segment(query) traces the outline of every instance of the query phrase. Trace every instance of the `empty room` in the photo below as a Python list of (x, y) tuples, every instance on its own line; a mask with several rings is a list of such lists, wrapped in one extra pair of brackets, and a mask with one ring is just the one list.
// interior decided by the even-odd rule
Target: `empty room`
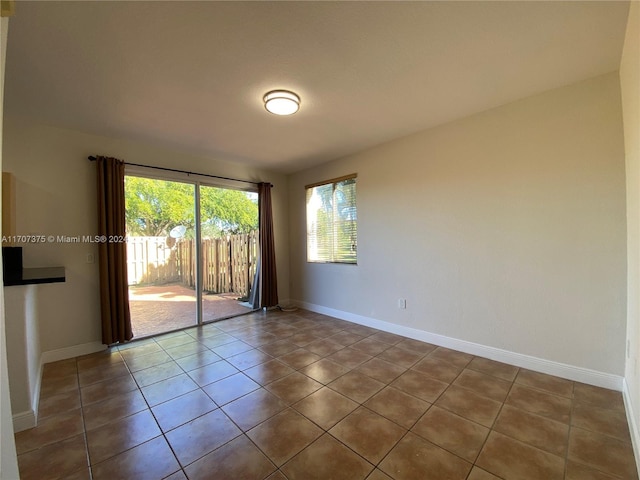
[(639, 1), (201, 2), (171, 1), (75, 2), (53, 1), (2, 1), (0, 99), (2, 198), (3, 293), (0, 303), (0, 480), (197, 480), (329, 480), (585, 480), (638, 479), (640, 439), (640, 7)]

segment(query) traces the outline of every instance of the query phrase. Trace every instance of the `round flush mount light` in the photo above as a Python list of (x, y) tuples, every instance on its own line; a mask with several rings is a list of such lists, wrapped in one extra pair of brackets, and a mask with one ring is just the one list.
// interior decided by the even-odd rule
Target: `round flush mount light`
[(299, 110), (300, 104), (300, 100), (299, 96), (292, 92), (284, 90), (274, 90), (265, 94), (263, 98), (266, 110), (273, 114), (280, 115), (290, 115), (295, 113)]

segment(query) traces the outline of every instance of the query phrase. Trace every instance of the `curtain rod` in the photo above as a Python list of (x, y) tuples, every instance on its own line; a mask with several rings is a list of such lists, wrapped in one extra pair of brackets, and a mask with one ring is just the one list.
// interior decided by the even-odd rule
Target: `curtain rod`
[[(125, 165), (141, 167), (160, 170), (173, 172), (178, 173), (183, 173), (189, 175), (196, 175), (201, 176), (238, 182), (254, 185), (257, 185), (261, 182), (255, 182), (227, 177), (205, 174), (191, 172), (183, 170), (161, 167), (138, 164), (134, 163), (125, 162), (124, 161)], [(88, 159), (90, 161), (95, 161), (98, 159), (94, 156), (89, 156)], [(272, 183), (270, 186), (273, 187)]]

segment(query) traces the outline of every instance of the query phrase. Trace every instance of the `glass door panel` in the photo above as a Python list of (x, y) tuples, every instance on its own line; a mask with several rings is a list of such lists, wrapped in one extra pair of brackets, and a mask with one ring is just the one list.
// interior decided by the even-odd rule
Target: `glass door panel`
[(199, 192), (200, 203), (202, 294), (202, 318), (204, 322), (225, 318), (248, 312), (253, 308), (248, 302), (252, 291), (257, 264), (258, 244), (258, 193), (204, 185), (200, 185)]
[(195, 184), (127, 175), (125, 181), (126, 226), (128, 239), (127, 252), (130, 309), (134, 339), (178, 329), (197, 324), (197, 288)]

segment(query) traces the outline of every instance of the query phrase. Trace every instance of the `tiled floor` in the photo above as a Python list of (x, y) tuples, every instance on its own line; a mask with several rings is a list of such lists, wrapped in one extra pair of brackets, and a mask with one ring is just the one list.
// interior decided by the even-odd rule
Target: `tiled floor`
[(620, 393), (540, 374), (300, 310), (289, 314), (275, 312), (254, 314), (142, 341), (101, 353), (45, 365), (38, 427), (16, 434), (22, 479), (108, 480), (181, 479), (277, 480), (346, 479), (489, 480), (493, 479), (540, 480), (638, 479)]

